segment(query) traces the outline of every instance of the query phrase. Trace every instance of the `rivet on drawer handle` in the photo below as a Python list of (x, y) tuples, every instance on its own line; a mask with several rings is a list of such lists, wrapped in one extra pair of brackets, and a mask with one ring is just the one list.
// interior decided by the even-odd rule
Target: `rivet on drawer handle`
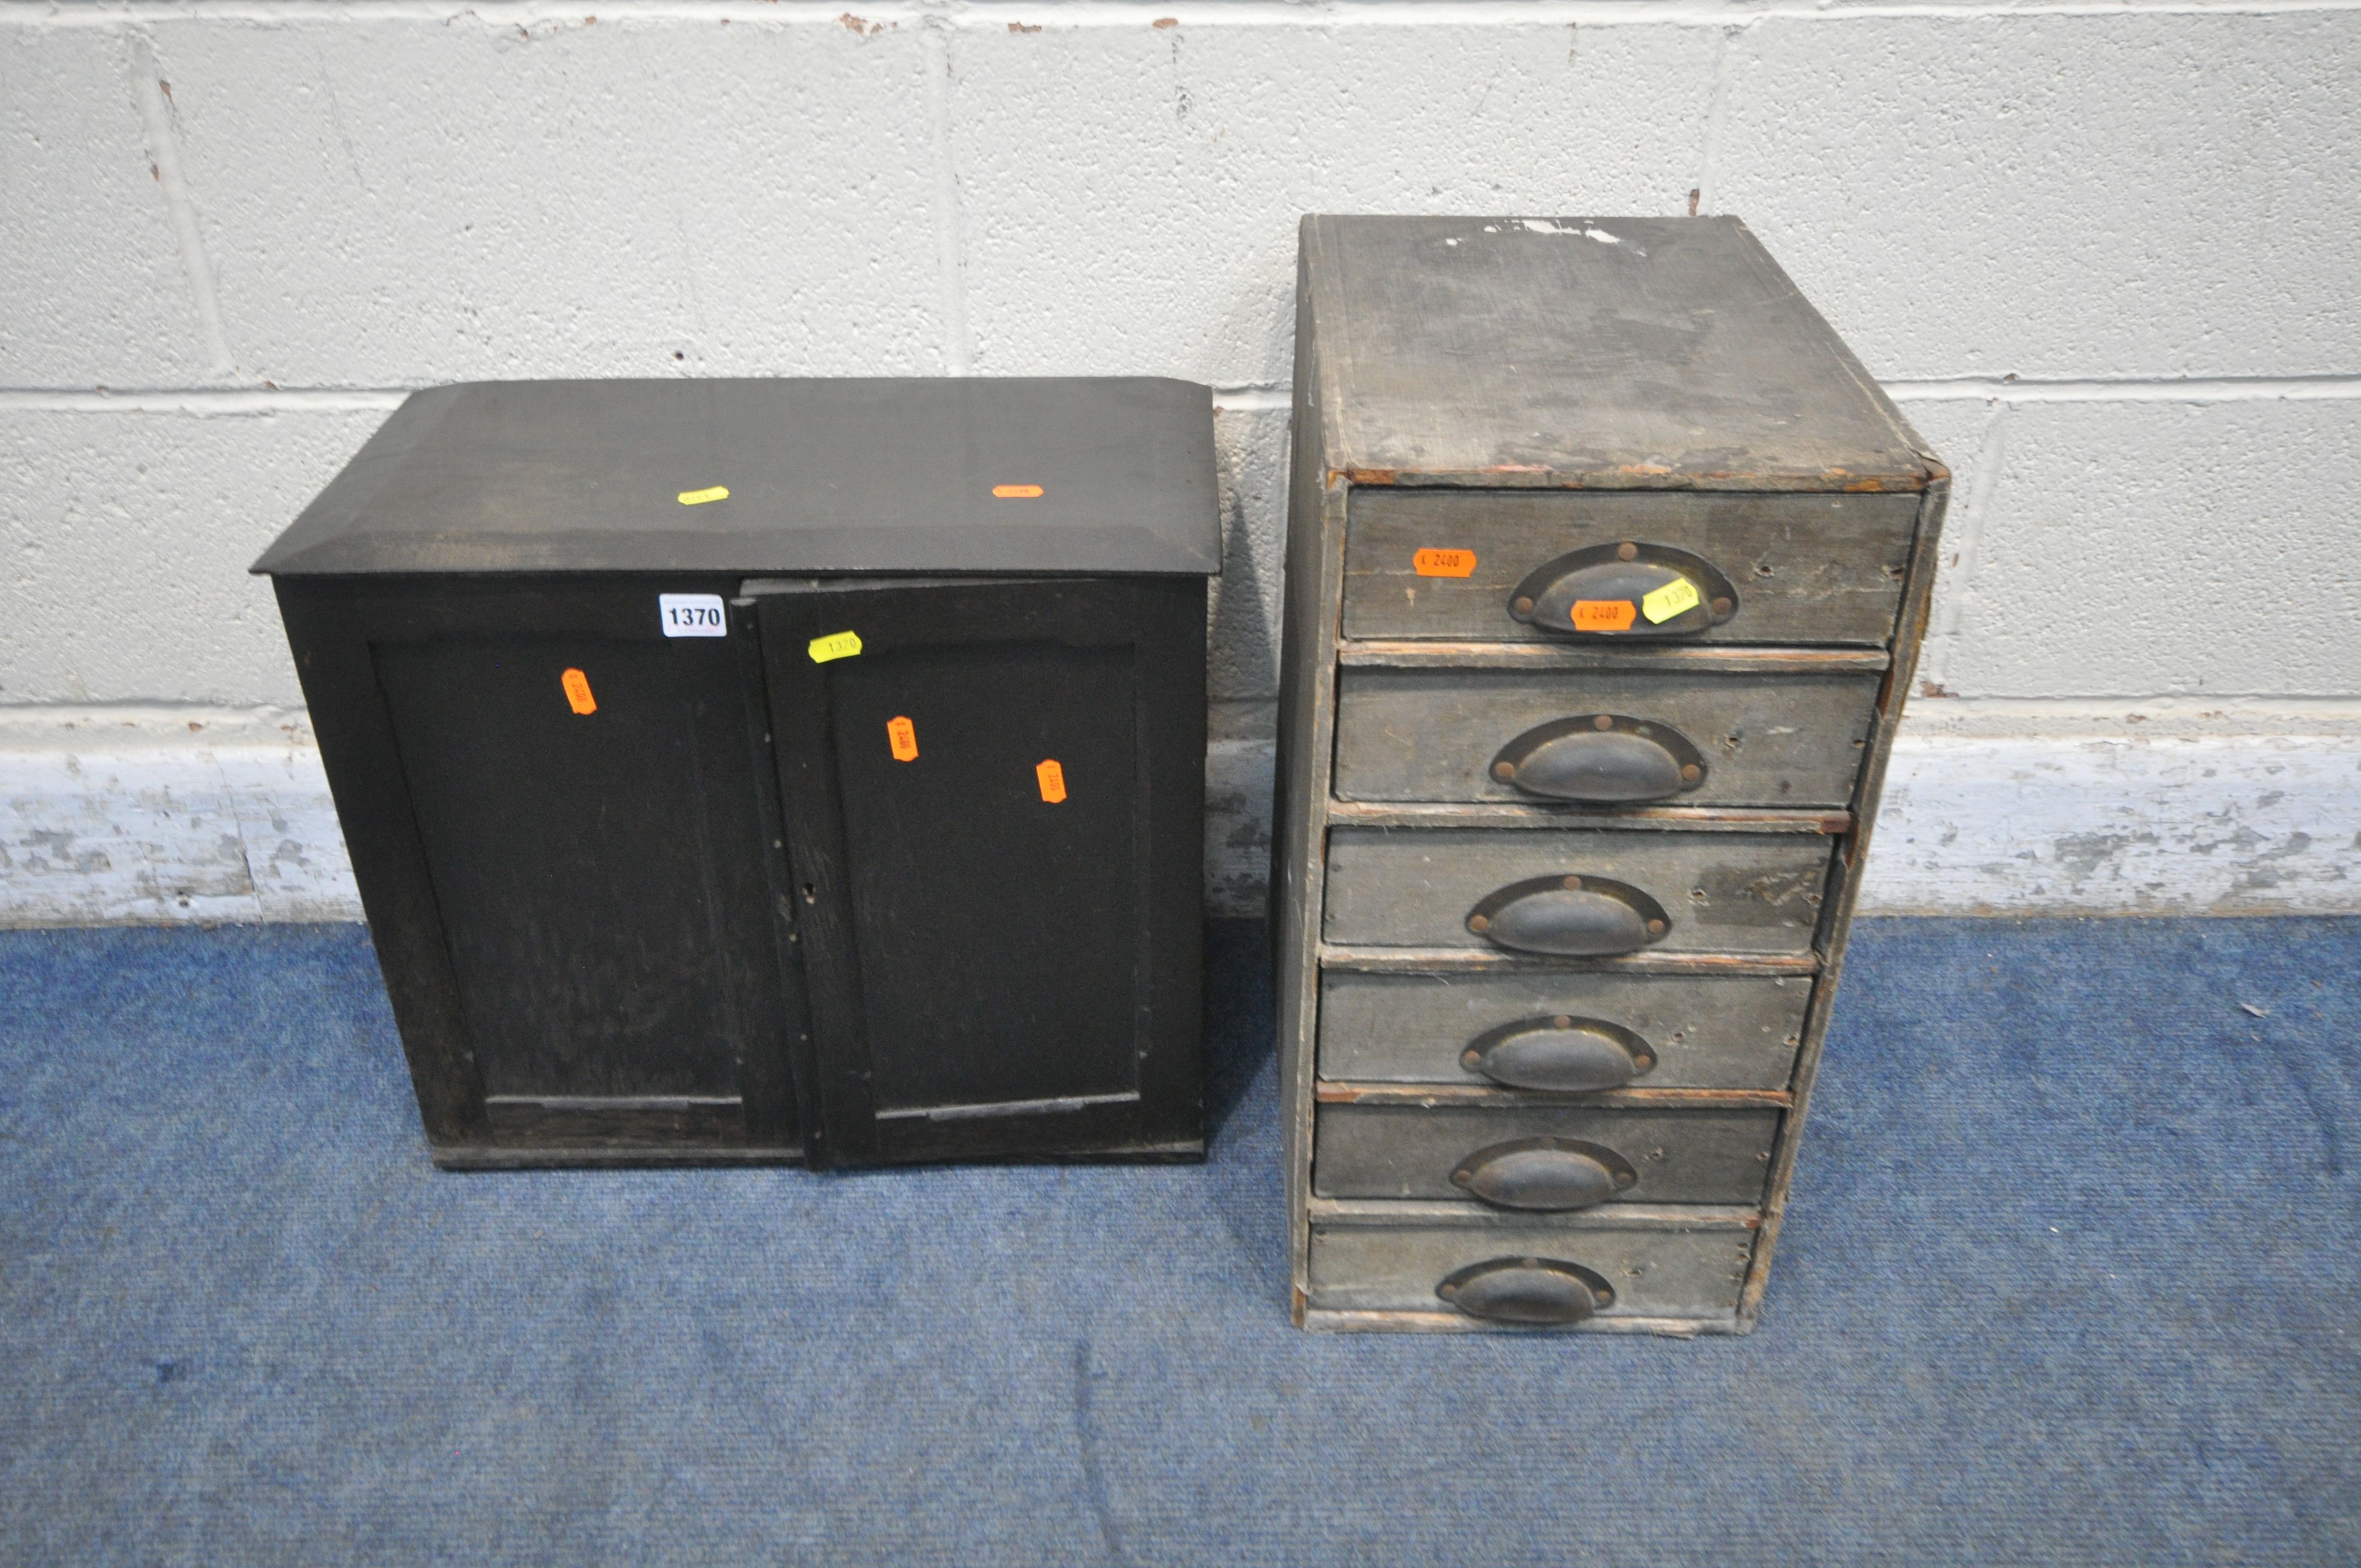
[(1439, 1282), (1436, 1296), (1471, 1317), (1507, 1323), (1543, 1325), (1580, 1322), (1614, 1303), (1614, 1291), (1601, 1276), (1586, 1267), (1561, 1260), (1531, 1256), (1495, 1258), (1462, 1268)]
[(1542, 1135), (1494, 1145), (1469, 1154), (1452, 1173), (1452, 1181), (1480, 1201), (1496, 1207), (1525, 1211), (1563, 1212), (1587, 1208), (1609, 1200), (1638, 1182), (1637, 1171), (1620, 1155), (1600, 1145)]
[(1645, 1039), (1631, 1030), (1603, 1020), (1560, 1014), (1505, 1024), (1477, 1037), (1462, 1051), (1461, 1063), (1469, 1071), (1508, 1087), (1563, 1092), (1587, 1092), (1617, 1089), (1654, 1068), (1658, 1058)]
[(1730, 620), (1739, 609), (1735, 589), (1724, 573), (1692, 553), (1653, 543), (1629, 542), (1587, 547), (1554, 560), (1532, 572), (1514, 588), (1509, 608), (1512, 618), (1552, 633), (1572, 637), (1655, 638), (1696, 635)]
[(1634, 886), (1604, 878), (1569, 875), (1533, 879), (1510, 884), (1488, 895), (1466, 916), (1466, 928), (1507, 949), (1555, 956), (1606, 956), (1633, 952), (1661, 939), (1671, 927), (1661, 904)]
[(1626, 803), (1664, 799), (1700, 787), (1708, 770), (1705, 758), (1686, 738), (1666, 725), (1618, 715), (1595, 714), (1558, 720), (1528, 730), (1505, 745), (1490, 764), (1490, 776), (1526, 793), (1552, 798), (1597, 803)]

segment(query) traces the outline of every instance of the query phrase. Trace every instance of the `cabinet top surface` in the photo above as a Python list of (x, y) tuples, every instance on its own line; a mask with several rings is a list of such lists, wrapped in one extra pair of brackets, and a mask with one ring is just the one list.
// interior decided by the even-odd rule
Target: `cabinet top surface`
[(482, 382), (413, 393), (253, 567), (280, 576), (439, 572), (691, 570), (754, 573), (1215, 573), (1221, 561), (1210, 396), (1205, 387), (1163, 378), (675, 379)]
[(1358, 483), (1654, 488), (1920, 489), (1941, 470), (1907, 423), (1752, 233), (1736, 218), (1309, 216), (1301, 236), (1320, 366), (1329, 468)]

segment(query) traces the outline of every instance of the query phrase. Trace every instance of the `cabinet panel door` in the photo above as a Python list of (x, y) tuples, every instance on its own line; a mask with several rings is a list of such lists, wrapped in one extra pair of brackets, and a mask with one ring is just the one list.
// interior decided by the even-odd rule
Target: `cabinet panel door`
[(794, 1156), (798, 1143), (786, 1050), (795, 1003), (782, 992), (761, 817), (766, 808), (742, 636), (666, 637), (660, 619), (663, 590), (727, 587), (706, 579), (407, 579), (281, 589), (288, 622), (439, 1158), (449, 1165)]
[(944, 1158), (1191, 1154), (1200, 1146), (1197, 839), (1202, 779), (1201, 583), (1103, 580), (755, 586), (807, 982), (812, 996), (818, 1159), (841, 1164)]

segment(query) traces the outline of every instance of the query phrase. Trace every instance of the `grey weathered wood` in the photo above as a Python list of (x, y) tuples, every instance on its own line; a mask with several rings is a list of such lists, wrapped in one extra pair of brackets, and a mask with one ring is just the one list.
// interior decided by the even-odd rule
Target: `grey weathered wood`
[(1547, 1136), (1593, 1143), (1620, 1154), (1639, 1175), (1617, 1202), (1756, 1204), (1763, 1200), (1779, 1110), (1710, 1108), (1656, 1112), (1527, 1102), (1499, 1108), (1323, 1104), (1317, 1112), (1312, 1189), (1319, 1197), (1451, 1201), (1465, 1195), (1449, 1179), (1458, 1162), (1486, 1148), (1518, 1140)]
[(1890, 656), (1881, 648), (1811, 648), (1677, 644), (1624, 644), (1375, 640), (1358, 640), (1338, 644), (1335, 660), (1342, 667), (1416, 670), (1469, 669), (1514, 670), (1529, 673), (1595, 673), (1742, 675), (1882, 674), (1890, 666)]
[[(1282, 1095), (1281, 1132), (1288, 1212), (1300, 1216), (1310, 1199), (1321, 889), (1324, 882), (1325, 838), (1322, 806), (1330, 795), (1335, 674), (1333, 641), (1341, 611), (1345, 485), (1330, 476), (1321, 460), (1325, 419), (1337, 401), (1332, 368), (1323, 356), (1308, 252), (1300, 258), (1287, 554), (1275, 780), (1271, 886), (1279, 1071)], [(1307, 1308), (1308, 1233), (1301, 1223), (1290, 1223), (1290, 1305), (1299, 1324)]]
[(1855, 828), (1838, 847), (1838, 874), (1818, 945), (1824, 973), (1810, 1008), (1794, 1083), (1795, 1102), (1774, 1156), (1757, 1252), (1741, 1298), (1740, 1321), (1750, 1326), (1760, 1315), (1772, 1260), (1788, 1197), (1810, 1092), (1816, 1081), (1875, 815), (1894, 739), (1910, 688), (1928, 618), (1938, 560), (1942, 523), (1949, 491), (1949, 477), (1938, 467), (1923, 498), (1919, 526), (1894, 650), (1894, 661), (1880, 694), (1880, 727), (1855, 792)]
[(1587, 972), (1377, 975), (1331, 970), (1323, 976), (1318, 1061), (1322, 1079), (1464, 1085), (1488, 1081), (1461, 1066), (1460, 1054), (1470, 1041), (1500, 1025), (1558, 1015), (1598, 1019), (1633, 1030), (1657, 1052), (1658, 1065), (1633, 1084), (1648, 1088), (1781, 1089), (1791, 1077), (1812, 983), (1808, 977), (1698, 976), (1648, 978)]
[(1549, 804), (1492, 776), (1490, 767), (1500, 748), (1531, 729), (1558, 719), (1598, 714), (1626, 715), (1675, 731), (1703, 756), (1706, 774), (1699, 785), (1664, 802), (1682, 806), (1842, 806), (1848, 804), (1872, 729), (1879, 676), (1769, 677), (1595, 674), (1574, 675), (1476, 670), (1410, 671), (1345, 668), (1338, 696), (1334, 792), (1344, 799), (1373, 801), (1512, 801)]
[(1671, 953), (1653, 950), (1622, 957), (1590, 959), (1545, 958), (1517, 954), (1492, 948), (1350, 945), (1323, 942), (1315, 948), (1323, 971), (1383, 974), (1538, 974), (1577, 971), (1646, 976), (1736, 975), (1810, 976), (1819, 972), (1819, 959), (1816, 953), (1783, 954)]
[(1410, 1106), (1497, 1111), (1533, 1105), (1565, 1105), (1660, 1111), (1707, 1108), (1790, 1108), (1794, 1097), (1784, 1089), (1628, 1088), (1600, 1091), (1547, 1091), (1480, 1085), (1410, 1084), (1322, 1080), (1314, 1088), (1317, 1104)]
[[(1603, 1235), (1630, 1235), (1634, 1257), (1682, 1234), (1710, 1238), (1722, 1255), (1712, 1285), (1678, 1290), (1618, 1278), (1622, 1299), (1583, 1328), (1600, 1332), (1744, 1332), (1753, 1325), (1829, 1009), (1865, 834), (1924, 622), (1949, 476), (1784, 275), (1735, 220), (1306, 219), (1301, 241), (1283, 710), (1274, 890), (1295, 1321), (1311, 1328), (1449, 1332), (1490, 1330), (1433, 1295), (1443, 1276), (1491, 1256), (1554, 1255), (1613, 1275)], [(1372, 672), (1475, 676), (1458, 694), (1514, 672), (1578, 683), (1600, 675), (1755, 684), (1783, 675), (1876, 677), (1875, 722), (1850, 788), (1813, 810), (1708, 802), (1604, 810), (1485, 798), (1343, 798), (1373, 757), (1364, 736), (1339, 740), (1338, 668), (1349, 690)], [(1676, 1115), (1752, 1101), (1779, 1123), (1760, 1208), (1618, 1203), (1535, 1223), (1449, 1197), (1348, 1201), (1312, 1195), (1312, 1118), (1496, 1116), (1523, 1104)], [(1789, 1086), (1672, 1084), (1574, 1099), (1384, 1074), (1404, 1069), (1422, 1025), (1333, 1047), (1385, 1003), (1351, 986), (1398, 981), (1406, 987), (1752, 984), (1808, 988)], [(1460, 926), (1479, 880), (1428, 861), (1449, 845), (1511, 861), (1565, 840), (1569, 819), (1635, 867), (1659, 853), (1808, 858), (1819, 873), (1763, 889), (1778, 904), (1817, 895), (1819, 908), (1757, 947), (1733, 919), (1715, 944), (1664, 943), (1624, 959), (1549, 959), (1494, 950)], [(1550, 641), (1507, 614), (1510, 591), (1527, 571), (1578, 547), (1628, 539), (1693, 550), (1732, 577), (1740, 610), (1704, 640)], [(1416, 753), (1383, 762), (1408, 772), (1435, 758), (1423, 738), (1460, 721), (1453, 695), (1423, 705)], [(1471, 550), (1478, 560), (1468, 578), (1421, 577), (1410, 558), (1421, 548)], [(1664, 904), (1686, 937), (1707, 929), (1677, 887)], [(1794, 1025), (1753, 1071), (1774, 1077)], [(1460, 520), (1478, 532), (1439, 538), (1433, 528)], [(1441, 912), (1442, 929), (1412, 910), (1421, 895)], [(1428, 1044), (1455, 1060), (1465, 1035)]]
[(1434, 803), (1409, 802), (1363, 802), (1331, 799), (1324, 813), (1331, 825), (1375, 828), (1488, 828), (1515, 831), (1553, 830), (1574, 824), (1598, 833), (1741, 833), (1830, 837), (1847, 832), (1852, 821), (1849, 811), (1821, 808), (1639, 806), (1612, 810), (1571, 811), (1564, 806), (1504, 802)]
[(1569, 875), (1603, 877), (1632, 885), (1654, 896), (1670, 916), (1670, 928), (1651, 952), (1795, 953), (1809, 950), (1823, 899), (1830, 852), (1828, 839), (1735, 834), (1641, 834), (1568, 828), (1511, 833), (1440, 828), (1416, 832), (1337, 828), (1330, 835), (1324, 936), (1338, 943), (1488, 947), (1464, 925), (1469, 910), (1496, 889), (1532, 878)]
[[(1724, 572), (1738, 592), (1738, 612), (1727, 622), (1683, 642), (1708, 645), (1795, 642), (1883, 644), (1892, 634), (1918, 499), (1914, 495), (1625, 494), (1365, 489), (1353, 493), (1346, 544), (1344, 631), (1351, 638), (1553, 640), (1550, 634), (1509, 614), (1514, 588), (1529, 573), (1580, 547), (1629, 541), (1669, 545), (1696, 554)], [(1422, 548), (1472, 550), (1477, 564), (1467, 577), (1421, 576), (1413, 560)]]
[(1621, 959), (1544, 959), (1483, 947), (1354, 947), (1346, 942), (1321, 942), (1312, 952), (1325, 973), (1355, 973), (1358, 975), (1551, 975), (1562, 973), (1599, 973), (1603, 975), (1819, 975), (1821, 956), (1809, 951), (1638, 951)]
[(1325, 462), (1355, 486), (1449, 486), (1840, 491), (1921, 488), (1929, 470), (1916, 435), (1838, 337), (1739, 219), (1322, 216), (1305, 219), (1302, 248), (1337, 390), (1323, 441)]
[(1435, 1286), (1460, 1268), (1494, 1258), (1536, 1255), (1581, 1265), (1606, 1277), (1617, 1288), (1617, 1299), (1587, 1327), (1609, 1328), (1616, 1319), (1728, 1320), (1735, 1313), (1754, 1242), (1751, 1230), (1717, 1218), (1686, 1230), (1614, 1223), (1625, 1211), (1620, 1204), (1574, 1218), (1589, 1223), (1510, 1219), (1381, 1225), (1316, 1219), (1310, 1223), (1309, 1306), (1322, 1310), (1381, 1310), (1449, 1314), (1435, 1327), (1468, 1325), (1437, 1299)]

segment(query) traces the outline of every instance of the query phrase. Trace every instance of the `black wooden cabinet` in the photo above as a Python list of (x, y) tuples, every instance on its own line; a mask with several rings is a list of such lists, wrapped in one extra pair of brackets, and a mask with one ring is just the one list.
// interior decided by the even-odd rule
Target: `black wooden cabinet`
[(1189, 1158), (1202, 1152), (1200, 952), (1205, 577), (1218, 564), (1208, 395), (1181, 382), (1088, 381), (510, 383), (442, 389), (412, 398), (257, 566), (273, 576), (437, 1162), (452, 1167), (805, 1159), (816, 1165), (1005, 1157)]

